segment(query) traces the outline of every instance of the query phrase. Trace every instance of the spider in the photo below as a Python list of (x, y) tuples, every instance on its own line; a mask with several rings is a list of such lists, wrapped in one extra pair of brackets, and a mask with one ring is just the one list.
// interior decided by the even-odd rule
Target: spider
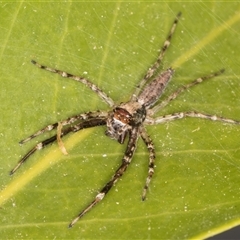
[[(85, 128), (89, 128), (103, 125), (107, 126), (106, 135), (122, 144), (128, 139), (127, 146), (121, 164), (115, 172), (109, 182), (100, 190), (91, 203), (74, 218), (68, 226), (71, 227), (84, 215), (93, 208), (96, 204), (102, 200), (113, 186), (125, 172), (131, 162), (134, 153), (136, 149), (136, 143), (141, 137), (149, 152), (149, 158), (148, 173), (142, 194), (142, 200), (145, 200), (148, 188), (154, 173), (155, 159), (155, 154), (154, 145), (151, 138), (147, 133), (145, 126), (165, 123), (170, 121), (187, 117), (206, 119), (214, 121), (219, 121), (232, 124), (240, 124), (240, 121), (230, 119), (198, 112), (194, 111), (180, 112), (158, 117), (153, 116), (173, 100), (181, 93), (188, 89), (209, 79), (217, 76), (223, 73), (224, 69), (197, 79), (179, 88), (171, 94), (164, 100), (159, 103), (158, 102), (166, 86), (175, 72), (171, 67), (159, 74), (156, 73), (162, 61), (166, 51), (169, 47), (171, 39), (181, 15), (179, 11), (173, 23), (169, 33), (163, 45), (156, 61), (148, 70), (146, 74), (140, 82), (132, 96), (128, 102), (117, 104), (104, 92), (97, 86), (84, 77), (76, 76), (69, 73), (42, 65), (32, 59), (32, 63), (39, 68), (58, 74), (65, 78), (69, 78), (82, 83), (87, 86), (93, 91), (105, 102), (110, 106), (111, 110), (107, 111), (97, 111), (82, 113), (71, 117), (63, 121), (51, 124), (43, 128), (19, 143), (22, 144), (32, 139), (45, 132), (57, 129), (57, 134), (39, 143), (35, 146), (24, 156), (20, 160), (15, 167), (11, 170), (10, 175), (14, 174), (19, 167), (35, 152), (41, 149), (71, 132), (76, 132)], [(61, 126), (59, 131), (58, 126)]]

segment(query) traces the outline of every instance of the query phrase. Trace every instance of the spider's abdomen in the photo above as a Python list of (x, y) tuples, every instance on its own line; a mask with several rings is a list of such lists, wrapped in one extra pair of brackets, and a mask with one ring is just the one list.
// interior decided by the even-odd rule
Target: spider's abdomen
[(137, 96), (137, 101), (141, 104), (148, 108), (151, 106), (159, 99), (163, 92), (167, 84), (170, 80), (174, 72), (174, 70), (170, 68), (168, 69), (158, 76), (152, 81), (147, 85), (145, 87), (138, 97)]

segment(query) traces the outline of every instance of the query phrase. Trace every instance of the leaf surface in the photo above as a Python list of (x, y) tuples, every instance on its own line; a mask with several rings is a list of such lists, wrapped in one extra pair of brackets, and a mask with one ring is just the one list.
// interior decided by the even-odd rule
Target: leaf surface
[(166, 97), (177, 88), (195, 79), (225, 67), (225, 73), (185, 92), (157, 115), (193, 110), (240, 120), (239, 55), (239, 39), (240, 9), (238, 3), (201, 2), (197, 3), (107, 2), (73, 2), (69, 3), (23, 2), (14, 3), (2, 2), (0, 6), (1, 22), (0, 50), (1, 62), (1, 126), (0, 133), (1, 159), (0, 164), (2, 189), (0, 193), (1, 237), (11, 239), (17, 238), (108, 239), (157, 239), (170, 239), (205, 238), (230, 228), (239, 224), (240, 200), (239, 184), (240, 180), (240, 161), (239, 126), (226, 124), (199, 119), (184, 119), (161, 125), (147, 127), (149, 134), (154, 141), (157, 155), (155, 172), (146, 201), (141, 202), (141, 195), (147, 174), (148, 164), (148, 153), (141, 139), (131, 165), (123, 177), (109, 193), (103, 201), (95, 207), (70, 230), (67, 227), (70, 221), (87, 205), (110, 178), (119, 165), (126, 146), (120, 145), (104, 135), (105, 127), (99, 127), (71, 134), (63, 140), (69, 155), (64, 157), (56, 144), (34, 154), (13, 177), (9, 177), (8, 173), (22, 156), (38, 142), (52, 135), (47, 133), (20, 147), (17, 145), (19, 141), (45, 126), (81, 112), (110, 109), (93, 92), (81, 84), (41, 70), (29, 62), (33, 59), (45, 65), (64, 70), (74, 74), (86, 77), (99, 86), (117, 103), (128, 101), (135, 87), (155, 60), (176, 15), (181, 10), (183, 14), (164, 60), (163, 68), (174, 67), (176, 71), (162, 98)]

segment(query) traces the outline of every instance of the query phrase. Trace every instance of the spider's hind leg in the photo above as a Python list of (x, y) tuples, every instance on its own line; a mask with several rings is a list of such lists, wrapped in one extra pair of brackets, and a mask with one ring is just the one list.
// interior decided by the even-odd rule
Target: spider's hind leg
[(173, 23), (169, 33), (162, 47), (159, 55), (156, 61), (148, 70), (146, 74), (139, 84), (138, 85), (132, 97), (132, 100), (134, 100), (139, 94), (142, 88), (145, 84), (154, 74), (159, 67), (167, 50), (170, 45), (171, 39), (173, 35), (178, 22), (181, 15), (181, 12), (179, 12), (176, 17)]
[(179, 95), (183, 92), (192, 87), (212, 78), (216, 77), (224, 73), (224, 71), (226, 70), (222, 69), (218, 71), (202, 77), (200, 77), (187, 84), (180, 87), (175, 91), (166, 99), (159, 104), (154, 107), (149, 111), (151, 111), (151, 115), (155, 114), (157, 112), (162, 109), (167, 105)]

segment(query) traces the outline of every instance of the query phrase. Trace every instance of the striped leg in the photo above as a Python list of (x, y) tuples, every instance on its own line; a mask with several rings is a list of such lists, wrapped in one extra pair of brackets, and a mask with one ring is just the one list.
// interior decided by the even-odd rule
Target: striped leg
[[(85, 121), (73, 126), (71, 126), (61, 131), (61, 138), (71, 132), (76, 132), (80, 130), (85, 128), (89, 128), (106, 124), (106, 119), (104, 118), (94, 118), (96, 119), (92, 119)], [(57, 134), (39, 143), (34, 147), (25, 155), (23, 156), (14, 168), (10, 171), (10, 175), (13, 175), (27, 159), (37, 151), (43, 149), (43, 148), (57, 140)]]
[(181, 119), (187, 117), (197, 118), (206, 119), (214, 121), (218, 121), (231, 124), (235, 124), (240, 125), (240, 121), (235, 120), (218, 116), (206, 114), (194, 111), (190, 111), (188, 112), (180, 112), (155, 118), (156, 119), (150, 118), (146, 118), (145, 123), (145, 124), (150, 125), (160, 124), (178, 119)]
[(141, 136), (148, 149), (149, 153), (149, 167), (148, 174), (145, 185), (143, 191), (142, 195), (142, 199), (143, 201), (145, 200), (147, 191), (149, 187), (150, 182), (154, 173), (154, 169), (155, 163), (154, 165), (155, 156), (155, 152), (153, 143), (151, 139), (148, 135), (145, 128), (142, 127), (140, 130)]
[(46, 70), (50, 72), (59, 74), (60, 75), (65, 78), (69, 78), (82, 83), (88, 87), (93, 91), (97, 93), (100, 98), (104, 101), (111, 107), (115, 106), (113, 100), (102, 91), (99, 87), (92, 83), (87, 79), (83, 77), (73, 75), (69, 73), (56, 69), (45, 66), (38, 63), (34, 60), (31, 61), (31, 62), (38, 67), (42, 69)]
[(43, 128), (25, 139), (22, 140), (18, 143), (23, 144), (36, 137), (44, 133), (45, 132), (50, 131), (57, 128), (60, 123), (63, 126), (67, 125), (72, 124), (77, 121), (84, 120), (86, 120), (94, 118), (100, 118), (104, 117), (106, 118), (108, 114), (107, 112), (95, 111), (93, 112), (89, 112), (77, 115), (74, 116), (60, 122), (57, 122), (49, 125)]
[(131, 162), (134, 153), (136, 148), (136, 144), (138, 139), (138, 133), (139, 129), (137, 128), (133, 128), (131, 132), (129, 132), (129, 139), (126, 151), (124, 156), (122, 160), (122, 163), (115, 173), (111, 179), (102, 189), (96, 196), (94, 200), (82, 211), (80, 212), (76, 218), (72, 220), (73, 221), (69, 224), (69, 228), (70, 228), (82, 217), (89, 211), (99, 202), (101, 201), (113, 186), (120, 178), (124, 173)]
[(157, 112), (163, 108), (167, 105), (168, 105), (170, 101), (174, 100), (177, 96), (186, 90), (209, 79), (213, 78), (220, 75), (224, 73), (224, 69), (222, 69), (217, 72), (210, 74), (206, 76), (202, 77), (196, 79), (190, 83), (183, 86), (179, 88), (174, 92), (165, 100), (163, 101), (159, 104), (154, 107), (150, 110), (151, 114), (152, 115)]
[(148, 70), (146, 74), (137, 87), (133, 95), (131, 100), (135, 100), (139, 94), (142, 88), (145, 84), (154, 74), (159, 67), (162, 61), (166, 51), (170, 45), (171, 40), (172, 36), (173, 35), (177, 24), (181, 15), (181, 12), (179, 12), (176, 17), (174, 21), (169, 34), (167, 38), (164, 43), (159, 55), (156, 61)]

